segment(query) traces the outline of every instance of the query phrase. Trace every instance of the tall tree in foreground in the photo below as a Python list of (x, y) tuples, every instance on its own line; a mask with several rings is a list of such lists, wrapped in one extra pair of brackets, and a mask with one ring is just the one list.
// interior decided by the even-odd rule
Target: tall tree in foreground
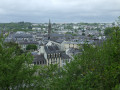
[(23, 90), (28, 89), (32, 89), (33, 79), (34, 78), (33, 75), (35, 71), (35, 67), (31, 65), (33, 59), (31, 55), (27, 53), (25, 54), (23, 54), (17, 53), (16, 45), (15, 47), (10, 46), (9, 44), (5, 44), (4, 41), (4, 39), (1, 34), (0, 39), (0, 90), (9, 90), (13, 89), (12, 90), (16, 89), (18, 90), (25, 89)]

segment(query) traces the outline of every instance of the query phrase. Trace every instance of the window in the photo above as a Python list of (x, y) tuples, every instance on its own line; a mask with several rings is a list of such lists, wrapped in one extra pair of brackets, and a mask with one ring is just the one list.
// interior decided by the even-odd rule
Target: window
[(40, 63), (41, 65), (41, 60)]
[(37, 60), (37, 65), (39, 65), (39, 62)]

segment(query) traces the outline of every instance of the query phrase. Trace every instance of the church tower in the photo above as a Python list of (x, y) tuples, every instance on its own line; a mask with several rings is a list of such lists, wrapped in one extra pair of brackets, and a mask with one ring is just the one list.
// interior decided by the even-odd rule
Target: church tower
[(50, 40), (51, 28), (51, 23), (49, 18), (48, 30), (48, 40)]

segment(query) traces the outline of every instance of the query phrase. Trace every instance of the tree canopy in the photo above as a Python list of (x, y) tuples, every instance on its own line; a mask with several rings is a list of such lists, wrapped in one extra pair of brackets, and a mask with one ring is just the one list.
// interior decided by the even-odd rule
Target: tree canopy
[(4, 41), (4, 39), (1, 35), (0, 40), (0, 90), (22, 90), (28, 88), (26, 89), (31, 88), (32, 88), (31, 84), (32, 84), (34, 76), (35, 68), (35, 67), (31, 65), (33, 60), (32, 56), (30, 54), (26, 53), (25, 54), (21, 53), (18, 51), (16, 51), (20, 49), (18, 47), (16, 50), (17, 45), (16, 43), (14, 48), (13, 45), (15, 45), (13, 43), (11, 44), (6, 44)]
[(119, 66), (120, 60), (120, 28), (118, 27), (114, 27), (110, 29), (114, 30), (110, 37), (112, 38), (109, 38), (104, 42), (102, 46), (98, 46), (94, 47), (86, 44), (85, 46), (84, 44), (84, 50), (82, 54), (83, 55), (78, 55), (74, 57), (74, 59), (71, 63), (67, 64), (63, 70), (61, 70), (61, 72), (60, 76), (58, 76), (52, 84), (55, 86), (51, 88), (53, 89), (64, 90), (119, 90), (120, 88), (120, 64)]
[(104, 32), (106, 36), (111, 36), (109, 35), (113, 33), (113, 29), (109, 27), (107, 27)]
[(31, 45), (27, 45), (26, 50), (37, 50), (37, 46), (33, 44), (29, 44)]
[(56, 65), (44, 66), (40, 66), (36, 69), (30, 65), (32, 60), (32, 57), (31, 57), (27, 54), (16, 55), (15, 50), (15, 49), (8, 46), (4, 45), (4, 41), (3, 43), (1, 38), (0, 43), (0, 89), (5, 90), (14, 89), (41, 90), (90, 90), (119, 90), (120, 88), (120, 28), (118, 27), (114, 27), (110, 29), (113, 31), (109, 38), (100, 46), (93, 47), (93, 45), (91, 45), (85, 44), (83, 50), (82, 55), (76, 55), (72, 61), (62, 68), (60, 68)]

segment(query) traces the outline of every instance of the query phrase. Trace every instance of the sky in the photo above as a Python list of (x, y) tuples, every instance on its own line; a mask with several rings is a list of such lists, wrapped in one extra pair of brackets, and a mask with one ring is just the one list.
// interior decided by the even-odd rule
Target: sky
[(92, 22), (90, 23), (99, 22), (114, 22), (120, 14), (120, 0), (1, 0), (0, 3), (0, 22), (18, 22), (22, 21), (36, 23), (47, 23), (50, 18), (53, 23), (61, 23), (70, 22), (68, 23), (75, 22)]

